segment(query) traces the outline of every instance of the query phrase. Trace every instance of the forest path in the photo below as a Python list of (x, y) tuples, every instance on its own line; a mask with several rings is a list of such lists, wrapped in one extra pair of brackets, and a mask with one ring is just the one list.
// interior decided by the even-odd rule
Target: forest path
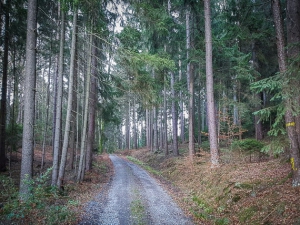
[(178, 207), (167, 193), (147, 172), (136, 165), (115, 155), (110, 155), (110, 159), (112, 160), (114, 167), (114, 175), (112, 181), (95, 198), (94, 200), (88, 203), (85, 209), (85, 213), (83, 219), (79, 224), (87, 224), (94, 225), (98, 224), (113, 225), (129, 225), (133, 224), (141, 225), (145, 224), (166, 225), (192, 225), (191, 220), (187, 218), (179, 207)]

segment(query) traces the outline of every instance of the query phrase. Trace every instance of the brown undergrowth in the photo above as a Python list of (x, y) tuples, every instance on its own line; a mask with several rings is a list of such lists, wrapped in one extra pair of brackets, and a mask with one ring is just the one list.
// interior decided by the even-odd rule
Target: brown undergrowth
[[(126, 155), (130, 155), (152, 167), (160, 172), (164, 178), (177, 187), (181, 191), (171, 191), (171, 195), (175, 198), (188, 214), (192, 215), (196, 224), (253, 224), (280, 224), (295, 225), (300, 224), (300, 188), (295, 188), (291, 187), (291, 179), (290, 166), (285, 157), (279, 158), (264, 158), (262, 162), (260, 158), (253, 156), (250, 163), (250, 156), (237, 152), (229, 152), (223, 149), (221, 158), (223, 163), (221, 167), (212, 169), (210, 162), (210, 154), (204, 151), (202, 151), (195, 156), (192, 162), (184, 153), (179, 157), (165, 156), (161, 154), (154, 154), (145, 149), (126, 151)], [(181, 146), (182, 153), (188, 146)]]
[[(43, 197), (40, 202), (36, 203), (36, 199), (25, 207), (23, 203), (17, 201), (17, 195), (15, 196), (16, 200), (10, 198), (11, 196), (6, 196), (6, 200), (3, 196), (0, 196), (0, 224), (77, 224), (77, 222), (81, 216), (82, 209), (85, 203), (91, 200), (108, 183), (112, 176), (113, 172), (113, 166), (107, 154), (98, 155), (94, 153), (93, 165), (92, 170), (86, 173), (84, 180), (80, 183), (76, 183), (75, 180), (76, 174), (69, 169), (67, 169), (63, 186), (63, 191), (57, 192), (47, 192), (43, 203)], [(11, 189), (18, 191), (20, 175), (21, 153), (20, 151), (13, 153), (10, 159), (10, 167), (8, 171), (0, 174), (1, 178), (11, 180)], [(42, 153), (41, 146), (36, 146), (35, 150), (33, 167), (34, 171), (34, 179), (39, 177), (41, 173), (45, 171), (52, 166), (52, 147), (46, 147), (46, 157), (43, 171), (41, 171), (41, 159)], [(51, 219), (51, 209), (53, 214), (58, 214), (65, 210), (65, 214), (61, 215), (64, 217), (64, 223), (59, 217), (57, 220)], [(7, 210), (14, 209), (14, 208), (20, 212), (13, 213), (4, 211), (7, 205), (12, 203), (12, 207)], [(50, 182), (51, 174), (45, 181), (45, 188), (50, 187)], [(10, 194), (12, 195), (15, 193), (11, 192)], [(0, 185), (3, 185), (2, 180)], [(22, 211), (23, 210), (21, 214), (19, 207)]]

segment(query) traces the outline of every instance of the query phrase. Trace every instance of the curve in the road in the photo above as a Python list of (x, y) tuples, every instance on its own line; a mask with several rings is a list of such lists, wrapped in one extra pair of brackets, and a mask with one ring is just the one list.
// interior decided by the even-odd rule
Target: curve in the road
[(94, 200), (88, 203), (84, 217), (80, 224), (107, 225), (142, 225), (146, 224), (163, 225), (188, 225), (193, 224), (190, 219), (185, 216), (181, 209), (177, 206), (169, 195), (163, 189), (145, 170), (134, 164), (115, 155), (110, 155), (115, 171), (112, 181)]

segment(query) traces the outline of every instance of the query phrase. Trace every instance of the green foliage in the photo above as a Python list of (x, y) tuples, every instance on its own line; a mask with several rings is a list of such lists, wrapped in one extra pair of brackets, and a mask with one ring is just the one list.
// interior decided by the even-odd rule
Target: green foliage
[(289, 141), (286, 135), (281, 135), (274, 138), (272, 138), (270, 142), (261, 149), (261, 152), (269, 155), (273, 155), (273, 156), (277, 157), (281, 154), (285, 152), (289, 145)]
[(16, 199), (17, 195), (17, 189), (12, 179), (9, 177), (2, 175), (0, 175), (0, 202), (8, 201), (9, 202), (13, 200), (14, 199)]
[(21, 146), (22, 136), (23, 129), (22, 125), (15, 123), (9, 123), (6, 129), (6, 145), (11, 148), (12, 148), (13, 151), (17, 151), (17, 149)]
[(200, 147), (205, 151), (209, 152), (210, 150), (210, 145), (209, 141), (204, 141), (202, 142)]
[(242, 140), (238, 140), (233, 142), (231, 146), (232, 149), (235, 149), (247, 152), (248, 153), (256, 152), (260, 152), (264, 146), (264, 144), (260, 141), (258, 141), (254, 139), (244, 139)]
[(58, 225), (68, 221), (72, 221), (75, 222), (75, 218), (73, 213), (70, 213), (70, 211), (67, 206), (55, 205), (51, 205), (50, 207), (46, 208), (47, 212), (47, 216), (45, 220), (45, 224)]
[(219, 218), (215, 220), (215, 225), (226, 225), (230, 224), (230, 222), (228, 218)]
[(136, 51), (139, 49), (140, 45), (141, 37), (141, 32), (136, 29), (130, 26), (125, 26), (121, 33), (117, 34), (117, 36), (122, 44), (123, 44), (124, 48), (129, 49)]
[(259, 210), (257, 206), (252, 206), (248, 208), (246, 208), (240, 212), (238, 216), (240, 221), (240, 222), (245, 223), (251, 219), (255, 214), (256, 213), (258, 213), (258, 209)]
[(33, 211), (38, 218), (43, 218), (45, 224), (63, 224), (69, 222), (75, 221), (74, 213), (68, 209), (68, 206), (52, 205), (55, 200), (59, 198), (58, 193), (56, 188), (48, 185), (48, 181), (52, 170), (52, 168), (50, 168), (42, 175), (34, 179), (27, 179), (26, 182), (29, 186), (30, 190), (30, 194), (21, 198), (22, 199), (20, 202), (19, 197), (20, 197), (18, 191), (13, 182), (10, 178), (1, 177), (1, 200), (3, 200), (4, 204), (3, 210), (1, 212), (2, 216), (8, 221), (16, 221), (18, 223), (26, 219), (26, 221), (32, 221), (29, 223), (34, 223)]
[[(282, 87), (284, 84), (280, 74), (254, 82), (250, 85), (251, 90), (257, 93), (264, 91), (270, 94), (272, 97), (269, 101), (274, 104), (257, 111), (253, 115), (258, 115), (262, 121), (270, 121), (272, 122), (270, 131), (267, 133), (271, 136), (275, 136), (282, 135), (286, 134), (284, 123), (284, 116), (286, 111), (286, 107), (285, 107), (283, 102), (284, 96), (283, 97)], [(274, 120), (271, 119), (274, 118)]]

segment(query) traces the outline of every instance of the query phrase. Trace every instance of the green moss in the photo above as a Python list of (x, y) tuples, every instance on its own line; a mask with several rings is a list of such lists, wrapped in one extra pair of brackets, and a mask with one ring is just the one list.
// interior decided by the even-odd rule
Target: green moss
[(239, 213), (238, 217), (240, 221), (240, 222), (244, 223), (250, 220), (255, 214), (258, 210), (259, 210), (257, 206), (251, 206), (248, 208), (246, 208)]
[(233, 202), (237, 202), (241, 199), (240, 195), (235, 194), (237, 195), (233, 196), (232, 200)]

